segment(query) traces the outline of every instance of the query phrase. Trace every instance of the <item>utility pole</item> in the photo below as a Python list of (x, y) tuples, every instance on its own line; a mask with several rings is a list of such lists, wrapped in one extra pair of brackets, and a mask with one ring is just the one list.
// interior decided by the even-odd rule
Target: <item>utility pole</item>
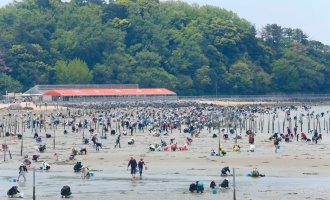
[(35, 188), (35, 167), (33, 167), (33, 200), (36, 200), (35, 191), (36, 193)]
[(23, 140), (24, 136), (23, 138), (23, 133), (22, 131), (21, 144), (21, 148), (20, 153), (22, 157), (23, 151)]
[(221, 151), (220, 153), (221, 143), (221, 139), (220, 124), (220, 120), (218, 116), (218, 123), (217, 121), (218, 129), (218, 135), (219, 139), (218, 148), (218, 155), (220, 156)]
[(53, 124), (53, 128), (54, 132), (53, 131), (54, 134), (53, 143), (53, 147), (55, 150), (55, 133), (56, 135), (55, 131), (56, 133), (55, 128)]
[(234, 186), (233, 195), (233, 200), (236, 200), (236, 189), (235, 176), (235, 168), (233, 168), (233, 188)]

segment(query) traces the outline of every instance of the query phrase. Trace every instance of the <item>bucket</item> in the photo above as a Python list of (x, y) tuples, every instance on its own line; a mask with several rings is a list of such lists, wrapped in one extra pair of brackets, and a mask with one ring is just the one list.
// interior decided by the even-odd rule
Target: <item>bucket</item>
[(212, 190), (212, 194), (217, 194), (217, 192), (218, 192), (216, 188), (215, 188), (213, 189)]
[(9, 182), (17, 182), (16, 178), (11, 178), (13, 179), (9, 179)]
[(94, 172), (90, 172), (89, 171), (90, 177), (93, 177), (94, 176)]

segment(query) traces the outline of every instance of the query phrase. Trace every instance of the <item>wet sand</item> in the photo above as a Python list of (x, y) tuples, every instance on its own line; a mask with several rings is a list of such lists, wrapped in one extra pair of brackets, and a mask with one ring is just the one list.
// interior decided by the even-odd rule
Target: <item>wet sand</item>
[[(328, 184), (330, 180), (329, 162), (330, 139), (322, 128), (323, 140), (316, 144), (295, 141), (288, 143), (282, 142), (280, 152), (275, 154), (272, 142), (267, 140), (271, 134), (258, 132), (255, 140), (256, 152), (247, 152), (249, 146), (247, 138), (243, 134), (243, 140), (238, 140), (242, 152), (231, 152), (234, 144), (233, 135), (226, 142), (221, 137), (221, 143), (228, 152), (225, 157), (210, 156), (211, 148), (218, 149), (218, 138), (210, 137), (218, 130), (213, 130), (210, 134), (205, 128), (199, 138), (193, 138), (193, 143), (188, 147), (188, 151), (166, 152), (151, 152), (147, 149), (150, 143), (159, 143), (161, 138), (169, 143), (170, 137), (175, 137), (179, 145), (184, 144), (185, 138), (191, 134), (176, 131), (168, 136), (154, 137), (147, 132), (143, 133), (138, 131), (134, 134), (135, 144), (131, 146), (126, 144), (131, 136), (122, 136), (121, 144), (122, 148), (114, 149), (115, 136), (111, 136), (106, 140), (102, 140), (103, 151), (97, 152), (91, 145), (87, 145), (88, 155), (77, 156), (76, 160), (81, 160), (83, 164), (95, 170), (95, 176), (83, 181), (79, 174), (73, 172), (74, 161), (68, 161), (69, 155), (73, 146), (78, 148), (82, 147), (82, 133), (71, 133), (70, 129), (68, 135), (63, 135), (63, 127), (59, 127), (56, 131), (56, 150), (53, 149), (53, 138), (45, 138), (42, 131), (43, 141), (47, 146), (45, 153), (41, 153), (39, 162), (33, 162), (27, 176), (27, 182), (19, 184), (19, 190), (24, 193), (27, 199), (32, 199), (32, 166), (41, 166), (43, 161), (49, 162), (52, 166), (49, 172), (37, 170), (36, 175), (37, 199), (60, 199), (60, 190), (63, 185), (70, 185), (74, 199), (142, 199), (150, 198), (171, 199), (231, 199), (233, 194), (232, 177), (229, 177), (231, 189), (222, 190), (217, 194), (211, 194), (209, 184), (214, 179), (218, 185), (223, 179), (219, 175), (222, 167), (228, 166), (236, 168), (236, 176), (237, 199), (269, 199), (273, 200), (284, 199), (328, 199)], [(13, 158), (3, 162), (3, 152), (1, 152), (0, 199), (6, 199), (5, 195), (10, 186), (18, 184), (7, 181), (11, 178), (17, 178), (19, 165), (22, 158), (19, 154), (20, 139), (7, 137), (6, 141), (12, 153)], [(141, 156), (146, 162), (148, 169), (144, 171), (143, 179), (132, 180), (129, 171), (126, 170), (128, 159), (131, 154), (138, 160)], [(35, 153), (34, 146), (38, 145), (29, 131), (24, 136), (24, 154), (31, 155)], [(189, 183), (199, 180), (204, 182), (205, 194), (192, 194), (188, 191)], [(265, 178), (253, 178), (245, 176), (253, 167), (257, 167), (261, 173), (267, 174)], [(58, 162), (54, 156), (54, 151), (60, 154)], [(0, 142), (4, 144), (4, 138), (0, 138)], [(327, 109), (320, 106), (319, 110)], [(53, 134), (53, 129), (47, 131)], [(88, 134), (86, 129), (84, 134)]]

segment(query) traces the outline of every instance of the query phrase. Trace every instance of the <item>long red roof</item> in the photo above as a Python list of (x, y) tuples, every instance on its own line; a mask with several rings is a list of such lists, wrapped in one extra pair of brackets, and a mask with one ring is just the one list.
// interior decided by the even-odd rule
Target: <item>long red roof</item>
[(152, 89), (61, 89), (51, 90), (43, 94), (45, 96), (110, 96), (129, 95), (176, 95), (176, 93), (167, 89), (163, 88), (154, 88)]

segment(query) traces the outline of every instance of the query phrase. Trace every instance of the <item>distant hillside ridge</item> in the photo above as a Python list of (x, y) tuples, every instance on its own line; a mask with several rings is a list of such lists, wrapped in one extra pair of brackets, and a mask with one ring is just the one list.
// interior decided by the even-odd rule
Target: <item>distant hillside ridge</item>
[(69, 3), (58, 0), (24, 0), (6, 6), (0, 9), (0, 93), (23, 91), (38, 84), (138, 84), (142, 88), (167, 88), (182, 96), (217, 95), (248, 95), (278, 93), (326, 93), (330, 91), (330, 61), (330, 47), (319, 42), (312, 40), (300, 29), (285, 28), (275, 24), (270, 24), (258, 30), (249, 22), (230, 11), (216, 7), (192, 5), (178, 1), (159, 2), (158, 0), (118, 0), (107, 3), (103, 0), (73, 0)]

